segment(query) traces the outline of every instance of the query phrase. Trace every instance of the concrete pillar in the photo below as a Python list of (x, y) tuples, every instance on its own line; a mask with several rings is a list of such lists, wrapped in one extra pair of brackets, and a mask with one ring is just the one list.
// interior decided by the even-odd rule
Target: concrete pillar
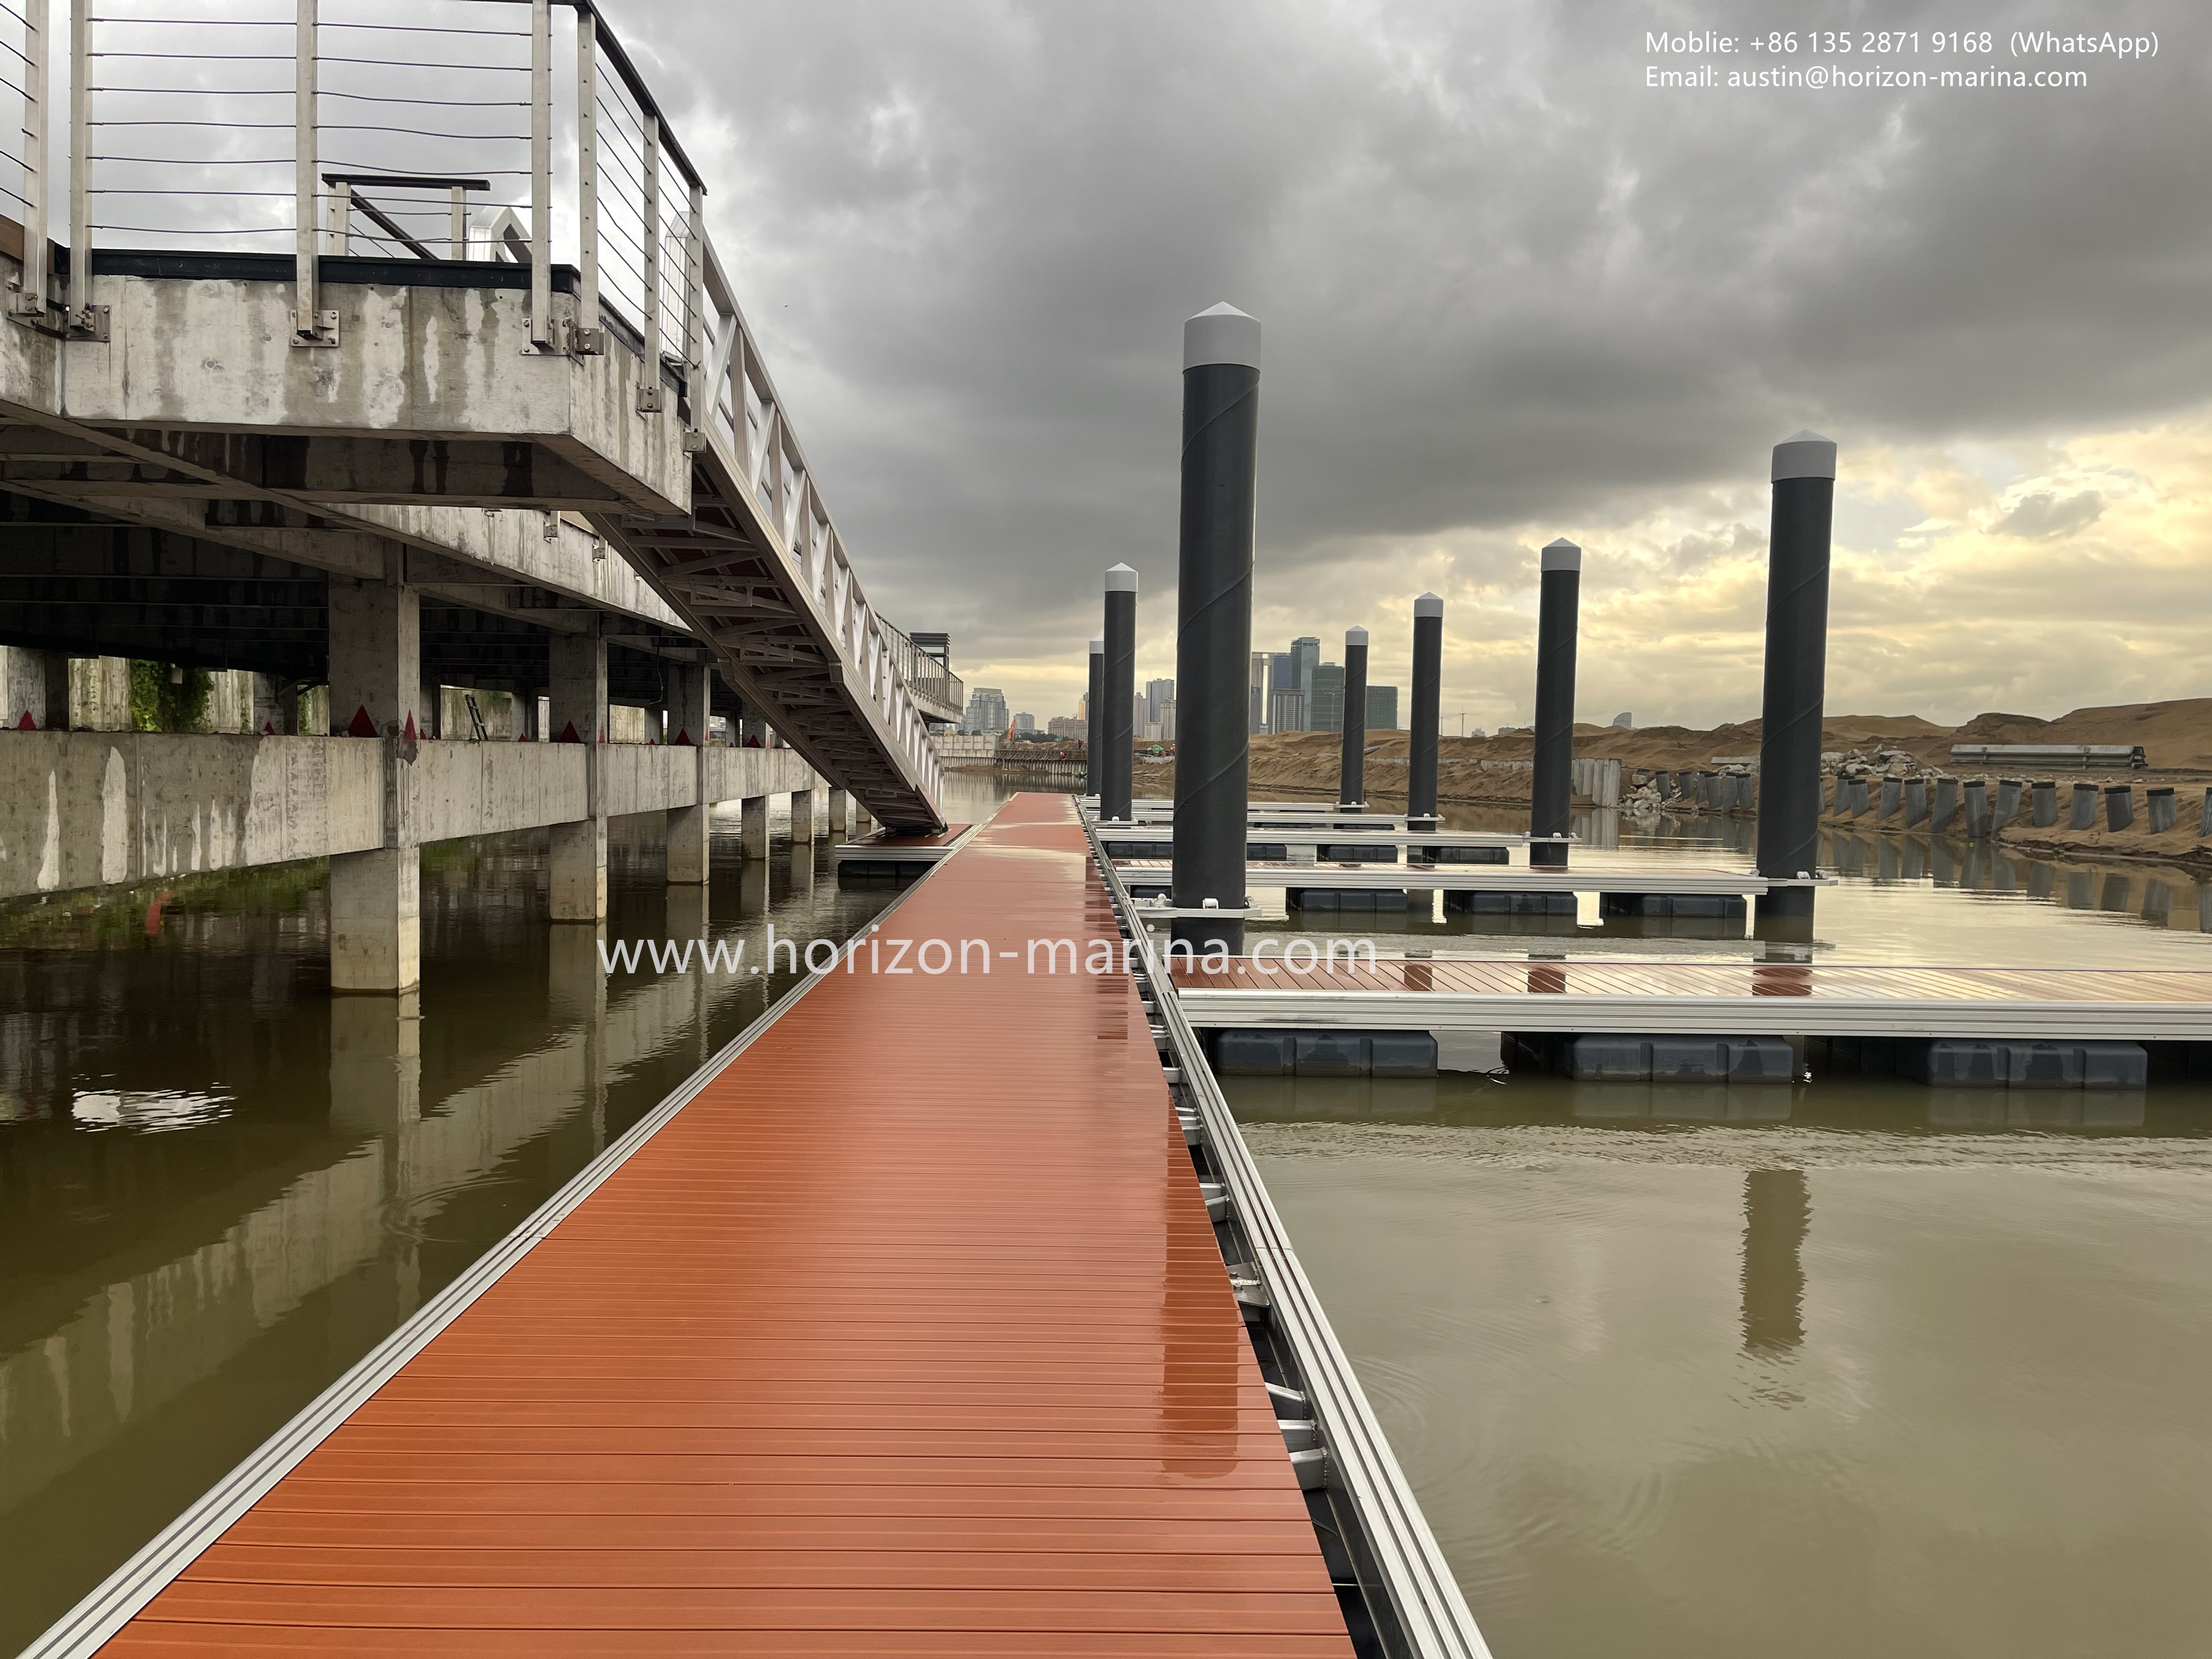
[(743, 859), (749, 862), (763, 860), (769, 856), (769, 796), (744, 798), (741, 802), (741, 848)]
[[(2042, 780), (2033, 783), (2031, 793), (2031, 817), (2033, 824), (2039, 828), (2048, 828), (2056, 824), (2058, 816), (2056, 781)], [(2212, 799), (2212, 791), (2208, 791), (2208, 799)]]
[[(1758, 825), (1755, 868), (1765, 877), (1786, 879), (1814, 873), (1819, 852), (1819, 799), (1832, 506), (1837, 445), (1809, 431), (1801, 431), (1773, 449), (1770, 559), (1760, 758), (1765, 798)], [(1758, 898), (1757, 909), (1764, 915), (1810, 919), (1814, 913), (1814, 888), (1781, 888)]]
[(1911, 829), (1923, 822), (1928, 817), (1929, 805), (1927, 781), (1923, 778), (1911, 777), (1904, 781), (1903, 790), (1905, 813), (1905, 828)]
[(607, 653), (605, 641), (594, 631), (585, 635), (555, 635), (549, 642), (550, 718), (556, 742), (582, 744), (586, 752), (586, 815), (580, 820), (552, 825), (550, 832), (550, 911), (554, 921), (599, 922), (607, 915), (606, 829), (600, 774), (607, 719)]
[(447, 735), (445, 729), (443, 687), (435, 678), (426, 678), (422, 684), (417, 708), (418, 736), (425, 739), (441, 738)]
[[(1183, 329), (1182, 454), (1179, 527), (1175, 803), (1171, 890), (1178, 908), (1243, 906), (1250, 730), (1249, 681), (1256, 496), (1256, 453), (1261, 330), (1258, 320), (1224, 302), (1186, 320)], [(1171, 936), (1202, 953), (1218, 945), (1239, 954), (1243, 945), (1243, 919), (1199, 916), (1173, 921)]]
[(2130, 827), (2134, 820), (2132, 786), (2120, 785), (2107, 787), (2104, 792), (2106, 822), (2108, 830), (2119, 830)]
[(421, 1119), (421, 1012), (418, 990), (388, 996), (337, 998), (331, 1005), (329, 1033), (330, 1125), (343, 1135), (396, 1135)]
[(1095, 799), (1099, 792), (1104, 643), (1103, 636), (1094, 636), (1090, 642), (1088, 665), (1088, 685), (1085, 705), (1086, 780), (1085, 794)]
[(332, 576), (328, 579), (330, 721), (333, 735), (414, 738), (422, 736), (420, 702), (422, 695), (418, 593), (411, 586)]
[(1138, 573), (1125, 563), (1118, 563), (1105, 572), (1103, 687), (1105, 712), (1103, 751), (1100, 760), (1099, 817), (1104, 821), (1127, 822), (1131, 814), (1133, 734), (1133, 725), (1134, 628)]
[(1990, 830), (1989, 805), (1986, 779), (1968, 780), (1964, 786), (1966, 833), (1971, 841), (1986, 837)]
[[(1583, 550), (1562, 537), (1546, 545), (1540, 556), (1540, 611), (1537, 644), (1530, 835), (1534, 837), (1563, 837), (1569, 834), (1579, 575)], [(1565, 840), (1534, 841), (1528, 854), (1532, 866), (1566, 867), (1569, 850)]]
[(794, 853), (809, 850), (815, 837), (815, 793), (810, 789), (792, 792), (790, 797), (790, 842)]
[(829, 830), (833, 840), (849, 836), (851, 823), (850, 799), (847, 791), (833, 787), (828, 790), (826, 807)]
[[(2208, 787), (2200, 814), (2200, 825), (2198, 832), (2199, 837), (2212, 836), (2212, 787)], [(2212, 888), (2200, 888), (2200, 893), (2212, 896)]]
[(329, 892), (331, 988), (336, 992), (392, 993), (412, 990), (420, 985), (420, 864), (418, 848), (408, 845), (331, 856), (330, 862)]
[(1364, 760), (1368, 678), (1369, 631), (1356, 626), (1346, 630), (1343, 684), (1344, 705), (1341, 725), (1339, 805), (1346, 806), (1364, 805)]
[(856, 798), (852, 798), (850, 805), (851, 819), (849, 833), (851, 838), (856, 839), (873, 832), (877, 826), (872, 816)]
[(705, 884), (708, 878), (709, 817), (711, 803), (708, 802), (706, 733), (712, 669), (707, 665), (674, 665), (667, 670), (668, 691), (663, 710), (668, 742), (692, 760), (694, 797), (692, 804), (668, 809), (666, 828), (666, 881), (671, 884)]
[(1959, 781), (1952, 776), (1936, 779), (1930, 822), (1931, 832), (1942, 835), (1950, 830), (1957, 811)]
[(69, 659), (65, 653), (49, 652), (22, 647), (0, 647), (0, 726), (9, 730), (70, 730)]
[(1878, 822), (1887, 819), (1898, 810), (1902, 798), (1902, 779), (1887, 775), (1882, 781), (1876, 816)]
[(1992, 832), (2002, 830), (2008, 825), (2018, 812), (2023, 786), (2020, 780), (2000, 780), (1993, 807)]
[(2077, 782), (2073, 786), (2069, 805), (2069, 828), (2076, 830), (2092, 829), (2095, 823), (2098, 799), (2098, 787), (2093, 783)]
[(2175, 790), (2169, 786), (2148, 788), (2146, 792), (2146, 813), (2148, 830), (2153, 833), (2161, 833), (2172, 828), (2177, 820)]

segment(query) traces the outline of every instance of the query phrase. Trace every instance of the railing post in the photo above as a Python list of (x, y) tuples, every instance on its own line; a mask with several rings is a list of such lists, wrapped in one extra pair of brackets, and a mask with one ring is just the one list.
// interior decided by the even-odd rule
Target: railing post
[[(691, 183), (685, 237), (685, 278), (687, 386), (705, 363), (704, 313), (703, 186), (696, 181)], [(711, 406), (702, 387), (690, 386), (693, 401), (693, 425), (704, 428)]]
[(71, 137), (70, 225), (70, 325), (73, 332), (96, 332), (105, 338), (105, 328), (98, 328), (92, 319), (91, 246), (89, 204), (92, 16), (89, 0), (71, 0)]
[(24, 194), (24, 246), (21, 276), (18, 290), (10, 299), (9, 313), (33, 324), (45, 325), (48, 241), (46, 204), (49, 115), (46, 91), (47, 49), (44, 6), (33, 3), (24, 8), (25, 59), (23, 65)]
[(531, 339), (540, 350), (557, 349), (551, 303), (552, 230), (551, 216), (551, 42), (550, 0), (532, 0), (531, 61), (531, 199), (532, 210)]
[(596, 15), (587, 5), (576, 9), (578, 88), (578, 172), (580, 258), (579, 326), (591, 331), (600, 327), (597, 209)]
[(319, 186), (319, 121), (317, 102), (318, 0), (296, 0), (295, 119), (295, 308), (294, 343), (306, 347), (337, 344), (337, 314), (320, 307), (317, 213)]
[(643, 204), (644, 313), (642, 325), (649, 386), (657, 392), (661, 337), (661, 229), (659, 201), (660, 149), (659, 118), (650, 111), (643, 112)]

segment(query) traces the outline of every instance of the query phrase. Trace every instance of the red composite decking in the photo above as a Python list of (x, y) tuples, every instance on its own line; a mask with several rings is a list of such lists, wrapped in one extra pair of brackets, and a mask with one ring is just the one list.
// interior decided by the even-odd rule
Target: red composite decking
[(1868, 964), (1720, 963), (1595, 958), (1576, 962), (1378, 957), (1370, 968), (1364, 954), (1356, 965), (1318, 963), (1305, 972), (1294, 971), (1273, 957), (1263, 966), (1245, 957), (1232, 960), (1226, 969), (1209, 970), (1181, 957), (1172, 963), (1174, 983), (1185, 992), (1431, 993), (1464, 997), (1561, 996), (1728, 999), (1781, 997), (1926, 1003), (2061, 1003), (2135, 1006), (2197, 1004), (2212, 1010), (2212, 971), (2199, 969), (2020, 969)]
[[(989, 975), (869, 975), (865, 962), (816, 986), (140, 1612), (107, 1653), (1348, 1656), (1346, 1633), (1231, 1291), (1139, 1004), (1126, 975), (1033, 975), (998, 957)], [(1117, 939), (1110, 909), (1066, 797), (1020, 796), (908, 896), (882, 937), (983, 940), (1018, 955), (1031, 939)]]

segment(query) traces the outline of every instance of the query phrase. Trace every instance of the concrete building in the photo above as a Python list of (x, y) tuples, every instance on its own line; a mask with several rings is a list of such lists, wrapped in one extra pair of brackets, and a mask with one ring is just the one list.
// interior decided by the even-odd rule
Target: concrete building
[(1269, 653), (1254, 651), (1250, 655), (1249, 672), (1249, 708), (1248, 732), (1256, 734), (1267, 730), (1267, 690)]
[(1088, 741), (1088, 721), (1082, 717), (1055, 716), (1048, 720), (1047, 726), (1048, 734), (1053, 738)]
[(1300, 691), (1295, 656), (1291, 652), (1269, 653), (1268, 694), (1267, 706), (1267, 730), (1278, 732), (1302, 728), (1286, 727), (1280, 724), (1275, 711), (1274, 699), (1279, 693)]
[(1368, 688), (1366, 727), (1370, 732), (1393, 730), (1398, 728), (1399, 689), (1396, 685), (1371, 685)]
[(1291, 641), (1291, 651), (1293, 684), (1306, 697), (1310, 718), (1312, 711), (1314, 691), (1314, 672), (1320, 662), (1321, 643), (1317, 637), (1303, 636)]
[(1286, 689), (1275, 689), (1270, 692), (1269, 729), (1275, 732), (1295, 732), (1305, 730), (1305, 697), (1304, 693), (1292, 687)]
[(1144, 692), (1147, 710), (1145, 722), (1151, 726), (1164, 724), (1163, 707), (1174, 699), (1176, 688), (1173, 678), (1156, 678), (1146, 683)]
[(1176, 735), (1176, 701), (1171, 696), (1162, 701), (1159, 706), (1159, 717), (1155, 724), (1156, 729), (1155, 735), (1162, 741), (1175, 741)]
[(1002, 690), (996, 688), (977, 687), (972, 692), (957, 730), (963, 734), (1004, 734), (1009, 723), (1009, 710)]
[(1033, 734), (1037, 728), (1034, 715), (1024, 713), (1016, 713), (1012, 718), (1013, 731), (1017, 736)]
[(1307, 709), (1308, 730), (1322, 732), (1340, 732), (1343, 726), (1344, 669), (1335, 663), (1319, 663), (1312, 670)]

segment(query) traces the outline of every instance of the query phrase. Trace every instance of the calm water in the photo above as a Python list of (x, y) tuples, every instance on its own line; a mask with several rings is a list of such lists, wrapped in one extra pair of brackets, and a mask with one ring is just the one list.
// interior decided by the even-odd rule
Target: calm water
[[(1527, 1079), (1388, 1085), (1237, 1085), (1234, 1097), (1310, 1269), (1501, 1656), (2199, 1652), (2208, 1487), (2212, 1095), (2167, 1082), (2132, 1097), (1964, 1097), (1824, 1080), (1801, 1091), (1626, 1091)], [(546, 922), (542, 849), (523, 836), (441, 846), (425, 856), (424, 988), (417, 1003), (329, 998), (321, 875), (296, 866), (112, 902), (0, 913), (0, 1653), (27, 1641), (753, 1018), (788, 981), (600, 975), (592, 933)], [(1817, 959), (2212, 966), (2212, 901), (2181, 871), (2033, 865), (1950, 844), (1870, 839), (1833, 849), (1851, 879), (1822, 896)], [(733, 814), (718, 839), (708, 911), (663, 887), (654, 838), (617, 834), (610, 937), (714, 934), (845, 937), (890, 896), (835, 889), (822, 858), (738, 863)], [(1381, 922), (1439, 951), (1553, 956), (1589, 951), (1738, 957), (1771, 948), (1731, 929), (1413, 918)], [(1664, 825), (1659, 836), (1592, 821), (1581, 830), (1618, 858), (1741, 863), (1746, 828)], [(987, 814), (995, 792), (963, 781), (953, 817)]]

